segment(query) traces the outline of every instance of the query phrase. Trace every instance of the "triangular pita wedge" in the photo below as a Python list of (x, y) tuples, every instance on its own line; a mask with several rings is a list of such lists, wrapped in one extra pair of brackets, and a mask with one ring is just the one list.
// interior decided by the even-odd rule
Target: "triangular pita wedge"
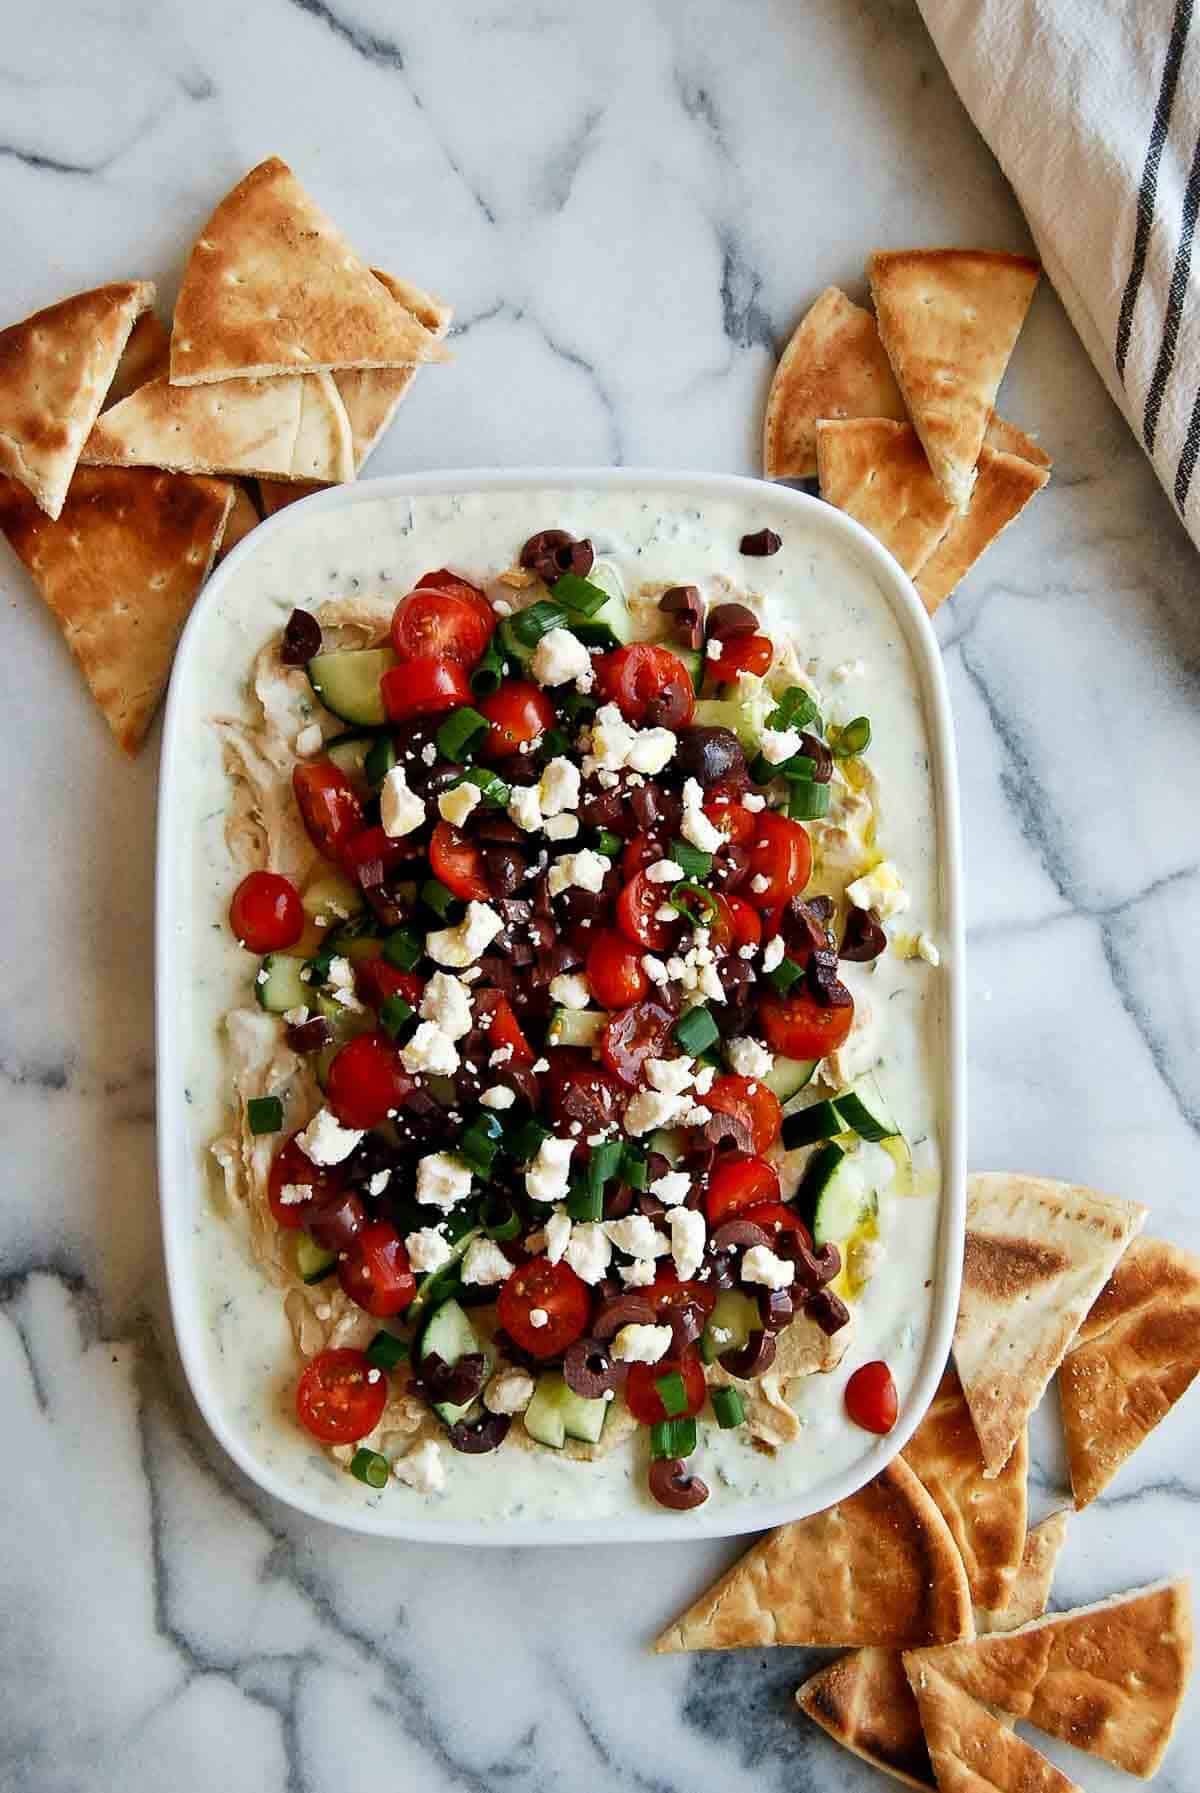
[(940, 1793), (1083, 1793), (1079, 1787), (1030, 1745), (929, 1665), (921, 1655), (904, 1657)]
[(982, 1173), (968, 1179), (967, 1226), (961, 1299), (954, 1340), (955, 1363), (980, 1442), (988, 1478), (999, 1474), (1081, 1323), (1127, 1244), (1145, 1223), (1146, 1208), (1072, 1184), (1010, 1173)]
[(818, 297), (795, 331), (783, 353), (772, 382), (764, 418), (763, 451), (764, 474), (768, 479), (807, 478), (817, 474), (816, 421), (869, 417), (904, 420), (906, 412), (872, 314), (852, 302), (839, 288), (830, 286)]
[(169, 333), (155, 311), (147, 309), (137, 320), (129, 336), (104, 400), (104, 409), (109, 410), (133, 392), (150, 381), (167, 375), (169, 367)]
[(259, 479), (258, 484), (259, 495), (265, 517), (269, 517), (293, 503), (318, 491), (327, 489), (325, 482), (310, 482), (304, 481), (286, 482), (264, 479)]
[(156, 466), (178, 471), (259, 475), (283, 479), (337, 481), (353, 479), (354, 467), (349, 421), (334, 382), (328, 374), (233, 381), (198, 388), (173, 386), (165, 379), (152, 380), (99, 419), (81, 456), (85, 464)]
[(234, 495), (226, 482), (143, 469), (80, 469), (74, 477), (60, 518), (50, 521), (16, 482), (0, 481), (0, 524), (58, 622), (119, 744), (131, 755), (140, 744), (167, 683), (177, 638), (213, 561)]
[(960, 1558), (937, 1508), (903, 1460), (898, 1458), (856, 1494), (817, 1515), (780, 1527), (756, 1545), (655, 1642), (659, 1652), (798, 1644), (829, 1646), (874, 1643), (900, 1648), (915, 1636), (947, 1638), (973, 1636), (969, 1592)]
[(1200, 1368), (1200, 1260), (1176, 1247), (1150, 1237), (1133, 1240), (1084, 1320), (1058, 1374), (1072, 1488), (1077, 1509), (1086, 1506), (1105, 1487), (1123, 1463), (1187, 1390)]
[(154, 303), (155, 289), (151, 282), (128, 280), (71, 296), (0, 332), (0, 471), (23, 484), (52, 519), (60, 515), (81, 449), (97, 417), (136, 319)]
[[(397, 368), (334, 370), (333, 377), (349, 418), (355, 469), (360, 469), (389, 426), (399, 404), (406, 394), (418, 370), (416, 365)], [(450, 307), (407, 282), (377, 269), (372, 271), (375, 278), (382, 283), (396, 303), (407, 311), (439, 341), (447, 334), (453, 314)]]
[(249, 172), (216, 208), (193, 247), (176, 306), (171, 345), (171, 381), (182, 384), (350, 367), (392, 367), (447, 358), (435, 335), (395, 301), (282, 161), (272, 157)]
[(909, 414), (940, 486), (957, 511), (965, 509), (974, 483), (976, 465), (998, 390), (1041, 272), (1037, 263), (1025, 257), (988, 251), (930, 249), (874, 253), (868, 271), (881, 336)]
[(1002, 1610), (991, 1610), (978, 1606), (974, 1609), (978, 1634), (1011, 1631), (1042, 1615), (1046, 1608), (1057, 1560), (1065, 1541), (1068, 1519), (1067, 1510), (1059, 1510), (1028, 1530), (1021, 1563), (1011, 1584), (1007, 1603)]
[(928, 612), (932, 615), (1002, 531), (1013, 521), (1047, 482), (1050, 473), (1017, 456), (996, 452), (985, 445), (980, 451), (977, 480), (966, 512), (955, 517), (948, 530), (921, 569), (915, 584)]
[(233, 485), (234, 496), (217, 556), (217, 560), (222, 560), (257, 526), (261, 519), (247, 488), (236, 481)]
[(1010, 422), (994, 413), (988, 424), (984, 438), (984, 445), (1000, 453), (1011, 454), (1029, 462), (1034, 466), (1050, 470), (1053, 464), (1052, 458), (1035, 439)]
[(1023, 1558), (1027, 1520), (1028, 1439), (1023, 1434), (1000, 1476), (986, 1480), (980, 1447), (957, 1375), (948, 1368), (924, 1418), (902, 1454), (936, 1503), (951, 1532), (964, 1563), (973, 1603), (993, 1609), (1003, 1609)]
[(915, 577), (928, 560), (956, 515), (933, 476), (913, 426), (883, 419), (862, 419), (837, 422), (817, 422), (817, 453), (821, 496), (856, 519), (891, 552), (910, 577)]

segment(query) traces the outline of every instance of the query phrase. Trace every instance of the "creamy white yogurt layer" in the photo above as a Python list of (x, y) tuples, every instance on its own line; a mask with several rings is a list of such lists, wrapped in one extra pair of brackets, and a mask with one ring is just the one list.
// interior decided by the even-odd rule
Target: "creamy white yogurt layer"
[[(589, 538), (634, 592), (641, 581), (698, 584), (709, 599), (761, 595), (766, 631), (778, 642), (790, 636), (838, 722), (865, 712), (874, 730), (869, 760), (877, 781), (877, 846), (899, 870), (912, 901), (903, 926), (942, 939), (933, 788), (918, 682), (901, 629), (868, 570), (818, 529), (788, 519), (781, 553), (761, 560), (739, 554), (741, 534), (780, 521), (767, 492), (760, 504), (725, 498), (693, 508), (672, 491), (515, 491), (385, 499), (296, 516), (243, 560), (200, 616), (180, 696), (194, 729), (187, 798), (195, 822), (173, 868), (182, 927), (173, 947), (186, 971), (179, 981), (188, 1040), (187, 1113), (197, 1178), (206, 1181), (206, 1200), (196, 1205), (194, 1269), (205, 1320), (208, 1365), (230, 1424), (252, 1454), (297, 1488), (343, 1504), (404, 1503), (441, 1518), (585, 1518), (654, 1508), (645, 1489), (644, 1436), (597, 1463), (575, 1462), (543, 1449), (464, 1458), (448, 1450), (445, 1491), (428, 1494), (393, 1482), (381, 1497), (334, 1468), (295, 1425), (289, 1412), (298, 1364), (278, 1291), (254, 1268), (242, 1230), (221, 1213), (206, 1161), (210, 1142), (228, 1124), (229, 1069), (220, 1034), (221, 1016), (247, 1000), (252, 965), (227, 930), (227, 910), (235, 875), (224, 837), (229, 790), (210, 716), (256, 717), (247, 677), (255, 656), (296, 606), (313, 607), (332, 597), (373, 594), (396, 600), (428, 569), (448, 565), (485, 586), (510, 565), (529, 534), (552, 525)], [(770, 1458), (753, 1449), (744, 1433), (703, 1426), (695, 1467), (712, 1489), (704, 1514), (750, 1497), (781, 1499), (852, 1465), (875, 1441), (845, 1420), (841, 1395), (851, 1370), (877, 1356), (889, 1361), (903, 1402), (920, 1366), (934, 1299), (943, 1133), (939, 1041), (945, 1025), (941, 972), (889, 952), (872, 967), (847, 966), (844, 975), (870, 1024), (858, 1037), (856, 1070), (877, 1064), (880, 1082), (915, 1151), (918, 1195), (881, 1194), (879, 1269), (856, 1304), (851, 1344), (839, 1369), (799, 1384), (793, 1401), (805, 1428), (796, 1444)]]

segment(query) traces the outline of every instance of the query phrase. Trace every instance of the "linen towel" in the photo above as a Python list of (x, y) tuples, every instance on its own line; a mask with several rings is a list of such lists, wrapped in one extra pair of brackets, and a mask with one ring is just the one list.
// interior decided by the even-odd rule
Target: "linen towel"
[(967, 110), (1001, 165), (1025, 212), (1045, 268), (1091, 357), (1146, 451), (1193, 539), (1200, 545), (1200, 252), (1193, 272), (1193, 242), (1200, 200), (1200, 20), (1192, 0), (919, 0), (927, 27)]

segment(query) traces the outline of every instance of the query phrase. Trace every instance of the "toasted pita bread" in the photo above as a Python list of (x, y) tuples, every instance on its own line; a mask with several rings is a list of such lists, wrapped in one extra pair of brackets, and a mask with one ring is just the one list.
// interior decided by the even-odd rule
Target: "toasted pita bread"
[(735, 1386), (742, 1395), (746, 1427), (752, 1438), (772, 1450), (794, 1442), (802, 1432), (801, 1421), (789, 1401), (796, 1384), (812, 1374), (829, 1372), (840, 1362), (851, 1341), (854, 1327), (847, 1325), (831, 1336), (802, 1314), (777, 1335), (777, 1353), (770, 1371), (748, 1383), (732, 1377), (718, 1361), (706, 1366), (705, 1375), (709, 1387)]
[(150, 381), (168, 375), (170, 335), (155, 311), (147, 309), (137, 320), (130, 334), (103, 402), (105, 410), (109, 410), (133, 392)]
[(437, 339), (404, 305), (398, 306), (281, 159), (271, 158), (250, 171), (216, 208), (193, 247), (176, 307), (171, 345), (170, 381), (182, 385), (340, 368), (395, 367), (448, 358)]
[[(400, 403), (407, 393), (418, 370), (414, 365), (399, 368), (335, 370), (333, 377), (345, 407), (350, 424), (355, 468), (360, 469), (389, 426)], [(371, 272), (382, 283), (396, 303), (407, 311), (438, 340), (444, 339), (454, 313), (448, 306), (407, 282), (377, 269)]]
[(905, 420), (906, 412), (872, 314), (852, 302), (839, 288), (827, 287), (801, 321), (785, 349), (772, 382), (764, 420), (763, 447), (764, 476), (770, 479), (807, 478), (817, 474), (816, 426), (818, 419), (834, 420), (869, 417)]
[(986, 1477), (998, 1477), (1077, 1329), (1129, 1241), (1143, 1226), (1147, 1209), (1073, 1184), (1008, 1173), (983, 1173), (969, 1178), (962, 1293), (954, 1340), (955, 1363), (982, 1449)]
[(233, 499), (217, 556), (219, 561), (224, 559), (228, 553), (256, 527), (261, 519), (248, 490), (244, 485), (237, 483), (233, 485)]
[(998, 389), (1036, 287), (1040, 268), (1029, 258), (997, 252), (933, 249), (878, 252), (869, 259), (868, 272), (880, 334), (909, 414), (940, 487), (957, 511), (965, 510), (975, 481), (975, 469)]
[(1021, 1564), (1026, 1535), (1027, 1513), (1028, 1439), (1023, 1434), (1000, 1476), (986, 1480), (980, 1447), (957, 1374), (949, 1367), (924, 1418), (902, 1454), (940, 1509), (962, 1557), (974, 1605), (1003, 1609)]
[(0, 332), (0, 471), (23, 483), (50, 518), (59, 517), (80, 452), (97, 417), (136, 319), (154, 303), (153, 283), (128, 280), (72, 296)]
[(942, 1675), (919, 1654), (904, 1658), (940, 1793), (1082, 1793), (1081, 1789), (1042, 1755)]
[(911, 578), (917, 576), (953, 521), (955, 512), (933, 476), (913, 426), (883, 419), (861, 419), (838, 422), (817, 422), (817, 453), (821, 496), (856, 519), (888, 549)]
[(1083, 1508), (1103, 1490), (1120, 1467), (1186, 1391), (1200, 1370), (1200, 1259), (1162, 1241), (1142, 1237), (1131, 1243), (1083, 1322), (1058, 1374), (1071, 1480), (1076, 1508)]
[(291, 480), (342, 481), (355, 477), (350, 427), (338, 390), (328, 374), (256, 380), (234, 380), (197, 389), (172, 386), (166, 379), (153, 380), (99, 418), (81, 457), (86, 465), (149, 465), (177, 471), (255, 475)]
[(1014, 455), (996, 452), (985, 445), (980, 452), (976, 482), (966, 512), (956, 517), (921, 569), (915, 584), (928, 612), (932, 615), (1005, 528), (1011, 523), (1049, 480), (1048, 471)]
[(984, 445), (1000, 453), (1015, 455), (1037, 467), (1043, 468), (1049, 471), (1053, 465), (1052, 458), (1035, 439), (1015, 425), (994, 413), (988, 424), (984, 438)]
[(969, 1593), (961, 1561), (938, 1509), (903, 1460), (898, 1458), (861, 1490), (821, 1514), (778, 1528), (750, 1550), (655, 1643), (659, 1652), (738, 1648), (780, 1644), (855, 1645), (871, 1642), (898, 1648), (911, 1636), (964, 1637), (973, 1635)]
[(1046, 1608), (1057, 1560), (1065, 1541), (1068, 1517), (1066, 1510), (1058, 1510), (1027, 1531), (1021, 1563), (1010, 1586), (1009, 1597), (1003, 1609), (994, 1611), (976, 1605), (975, 1618), (978, 1635), (1011, 1631), (1042, 1615)]
[(288, 482), (260, 479), (257, 484), (265, 518), (270, 517), (280, 510), (315, 492), (327, 489), (326, 482), (310, 482), (304, 481)]
[(931, 1669), (971, 1696), (1134, 1774), (1149, 1778), (1160, 1764), (1181, 1706), (1192, 1661), (1192, 1627), (1186, 1581), (1157, 1584), (1087, 1606), (1037, 1619), (1013, 1632), (988, 1634), (969, 1644), (954, 1644), (905, 1654), (905, 1665), (912, 1681), (914, 1670)]
[(58, 622), (119, 744), (130, 755), (137, 750), (164, 690), (179, 633), (212, 564), (233, 499), (232, 489), (224, 482), (148, 470), (81, 468), (74, 477), (59, 519), (51, 521), (14, 481), (0, 482), (0, 524)]

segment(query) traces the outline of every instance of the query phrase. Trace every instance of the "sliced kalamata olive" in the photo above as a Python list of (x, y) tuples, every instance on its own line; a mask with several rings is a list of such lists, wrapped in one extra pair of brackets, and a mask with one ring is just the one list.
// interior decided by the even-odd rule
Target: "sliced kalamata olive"
[(310, 613), (300, 609), (293, 609), (285, 628), (280, 649), (280, 659), (283, 664), (291, 666), (304, 666), (322, 650), (322, 630), (317, 618)]
[(341, 1251), (348, 1248), (366, 1223), (366, 1211), (363, 1203), (357, 1195), (348, 1191), (306, 1206), (305, 1219), (306, 1229), (318, 1246), (327, 1251)]
[(651, 1463), (648, 1476), (649, 1491), (658, 1503), (672, 1510), (688, 1510), (703, 1504), (709, 1497), (709, 1488), (699, 1477), (689, 1472), (683, 1459), (658, 1458)]
[(671, 1163), (665, 1154), (657, 1151), (652, 1150), (647, 1153), (646, 1164), (647, 1180), (648, 1184), (653, 1184), (667, 1174), (671, 1168)]
[(659, 601), (659, 609), (672, 618), (677, 637), (682, 645), (693, 651), (700, 649), (704, 636), (704, 607), (698, 587), (691, 585), (673, 587), (666, 591)]
[(521, 551), (520, 566), (533, 572), (547, 584), (551, 584), (568, 572), (585, 578), (594, 564), (594, 553), (590, 541), (576, 539), (563, 530), (552, 529), (539, 532), (528, 539)]
[(833, 763), (833, 756), (828, 746), (816, 736), (808, 732), (801, 732), (798, 753), (813, 760), (814, 765), (811, 777), (813, 783), (828, 783), (831, 779)]
[(685, 1161), (686, 1167), (695, 1184), (710, 1173), (716, 1157), (716, 1147), (707, 1141), (688, 1146)]
[[(574, 953), (574, 949), (566, 942), (557, 940), (554, 924), (551, 919), (535, 912), (529, 921), (529, 938), (532, 945), (539, 951), (547, 951), (557, 946), (565, 953)], [(580, 955), (574, 954), (572, 964), (581, 963)], [(535, 906), (531, 900), (531, 909)]]
[(447, 1428), (447, 1439), (453, 1449), (465, 1454), (484, 1454), (497, 1449), (503, 1442), (512, 1424), (512, 1416), (507, 1414), (494, 1414), (485, 1410), (477, 1420), (461, 1420)]
[(770, 1246), (774, 1243), (765, 1230), (753, 1222), (735, 1217), (723, 1223), (711, 1234), (711, 1242), (716, 1252), (727, 1251), (735, 1247)]
[(818, 894), (805, 899), (796, 899), (804, 902), (806, 909), (823, 925), (828, 927), (834, 917), (836, 906), (832, 898), (824, 894)]
[(754, 1146), (754, 1133), (752, 1119), (748, 1116), (720, 1111), (714, 1111), (702, 1130), (703, 1138), (716, 1146), (721, 1146), (727, 1142), (740, 1152), (753, 1156)]
[(725, 1290), (733, 1288), (738, 1281), (737, 1266), (733, 1250), (718, 1250), (710, 1251), (706, 1259), (709, 1286), (714, 1289)]
[(579, 803), (578, 812), (581, 823), (588, 828), (604, 829), (620, 832), (628, 832), (628, 824), (621, 828), (625, 806), (625, 797), (619, 787), (589, 789), (585, 786)]
[(502, 811), (486, 806), (471, 813), (467, 826), (468, 833), (482, 846), (495, 845), (522, 846), (528, 838)]
[(746, 556), (764, 557), (772, 555), (779, 551), (782, 546), (782, 539), (775, 531), (764, 527), (758, 531), (744, 535), (740, 542), (740, 552)]
[(641, 786), (634, 786), (628, 793), (629, 804), (641, 830), (666, 836), (677, 834), (681, 825), (683, 809), (682, 800), (676, 793), (668, 791), (652, 780)]
[(436, 1352), (431, 1352), (421, 1361), (419, 1379), (422, 1388), (432, 1403), (464, 1406), (475, 1399), (482, 1389), (487, 1376), (487, 1360), (483, 1353), (471, 1353), (461, 1356), (454, 1365), (448, 1365)]
[(671, 1356), (680, 1356), (701, 1337), (706, 1325), (706, 1315), (698, 1303), (689, 1302), (670, 1307), (665, 1316), (672, 1329)]
[(745, 754), (734, 731), (720, 726), (693, 725), (677, 730), (677, 748), (671, 768), (683, 775), (694, 777), (704, 787), (745, 772)]
[(289, 1047), (298, 1054), (307, 1054), (322, 1050), (333, 1038), (332, 1024), (324, 1016), (316, 1015), (302, 1023), (289, 1023), (286, 1028), (286, 1040)]
[(731, 602), (716, 605), (708, 616), (708, 633), (710, 637), (722, 641), (739, 636), (754, 634), (760, 630), (760, 620), (753, 610), (742, 604)]
[(775, 1254), (790, 1261), (795, 1265), (795, 1285), (801, 1292), (812, 1292), (832, 1280), (841, 1269), (841, 1255), (837, 1246), (829, 1241), (814, 1250), (799, 1232), (791, 1229), (782, 1229), (774, 1243)]
[(646, 1325), (654, 1323), (655, 1311), (647, 1297), (633, 1291), (617, 1295), (602, 1306), (593, 1324), (593, 1338), (603, 1341), (610, 1340), (623, 1326), (633, 1324)]
[(635, 1192), (629, 1184), (623, 1182), (610, 1184), (605, 1193), (603, 1214), (605, 1220), (615, 1220), (624, 1218), (631, 1214), (634, 1204)]
[(845, 1303), (828, 1288), (822, 1288), (808, 1300), (805, 1306), (805, 1312), (827, 1335), (832, 1336), (850, 1321), (850, 1313)]
[(823, 918), (817, 913), (815, 904), (799, 897), (793, 897), (784, 910), (781, 926), (786, 945), (795, 953), (800, 963), (806, 963), (809, 954), (817, 952), (830, 952), (832, 944)]
[(789, 1290), (761, 1288), (757, 1297), (760, 1316), (764, 1329), (769, 1332), (776, 1333), (788, 1325), (794, 1317), (795, 1303)]
[(725, 894), (736, 891), (743, 885), (750, 874), (751, 865), (750, 854), (745, 846), (727, 839), (717, 850), (713, 865), (713, 882), (721, 892)]
[(364, 888), (364, 896), (373, 914), (383, 927), (390, 930), (403, 924), (412, 912), (412, 905), (410, 899), (385, 886), (380, 888)]
[(840, 958), (853, 962), (869, 962), (879, 957), (887, 948), (887, 935), (882, 926), (868, 910), (852, 907), (847, 916), (840, 952)]
[(838, 956), (836, 952), (823, 948), (811, 952), (806, 969), (806, 984), (809, 992), (817, 1003), (824, 1007), (835, 1008), (851, 1006), (853, 999), (850, 993), (837, 977)]
[(508, 845), (486, 845), (482, 853), (485, 874), (490, 890), (500, 898), (510, 898), (520, 887), (526, 877), (527, 863), (523, 854), (516, 847)]
[(629, 1364), (613, 1359), (605, 1341), (592, 1337), (575, 1341), (566, 1351), (563, 1363), (563, 1376), (569, 1388), (584, 1399), (599, 1399), (609, 1390), (618, 1388), (628, 1376)]
[(506, 897), (493, 905), (506, 924), (528, 923), (532, 915), (532, 905), (529, 899)]
[(412, 788), (419, 791), (423, 798), (433, 799), (453, 788), (462, 781), (463, 766), (444, 760), (439, 760), (423, 771), (423, 776), (419, 779), (414, 778)]
[(722, 1368), (739, 1380), (747, 1380), (760, 1376), (772, 1366), (776, 1355), (776, 1340), (772, 1333), (764, 1329), (754, 1329), (750, 1333), (744, 1347), (724, 1353), (719, 1359)]

